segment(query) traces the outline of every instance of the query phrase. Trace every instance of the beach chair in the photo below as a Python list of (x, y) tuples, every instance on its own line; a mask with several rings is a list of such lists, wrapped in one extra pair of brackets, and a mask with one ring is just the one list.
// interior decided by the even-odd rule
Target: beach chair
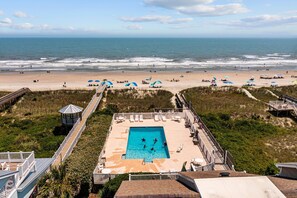
[(134, 121), (134, 116), (132, 115), (130, 115), (130, 122), (134, 122), (135, 120)]
[(154, 117), (154, 120), (157, 122), (160, 120), (159, 117), (160, 116), (156, 114)]
[(165, 122), (167, 121), (165, 120), (167, 120), (165, 115), (163, 113), (161, 116), (162, 121)]
[(143, 122), (143, 115), (140, 115), (139, 120), (141, 122)]
[(178, 148), (176, 152), (181, 152), (183, 148), (183, 144), (181, 144)]
[(138, 122), (139, 120), (139, 115), (135, 115), (135, 122)]

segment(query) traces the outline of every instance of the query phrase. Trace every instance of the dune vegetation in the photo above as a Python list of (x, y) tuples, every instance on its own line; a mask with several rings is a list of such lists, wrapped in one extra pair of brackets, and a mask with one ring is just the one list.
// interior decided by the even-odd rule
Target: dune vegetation
[(284, 95), (289, 95), (289, 96), (297, 98), (297, 85), (292, 85), (290, 86), (286, 86), (271, 88), (269, 88), (270, 90), (279, 96)]
[(12, 106), (0, 113), (0, 152), (4, 152), (9, 151), (13, 152), (22, 151), (35, 151), (36, 157), (51, 157), (62, 142), (69, 129), (61, 127), (59, 109), (71, 103), (82, 107), (86, 107), (94, 92), (90, 91), (71, 91), (64, 90), (62, 91), (52, 91), (34, 92), (28, 93), (22, 97)]
[(0, 98), (8, 94), (9, 94), (9, 92), (1, 91), (0, 92)]
[(107, 94), (107, 103), (110, 105), (116, 106), (118, 108), (119, 112), (147, 112), (154, 111), (154, 109), (160, 109), (173, 108), (173, 106), (170, 100), (173, 96), (171, 92), (163, 90), (158, 90), (154, 91), (144, 90), (139, 91), (137, 90), (109, 90)]
[(272, 165), (277, 162), (297, 161), (297, 149), (296, 145), (297, 139), (297, 130), (296, 123), (289, 118), (279, 118), (275, 117), (266, 111), (267, 107), (263, 101), (267, 102), (268, 101), (276, 98), (262, 89), (250, 91), (254, 96), (262, 101), (257, 101), (247, 97), (241, 89), (224, 87), (222, 88), (204, 88), (201, 87), (184, 90), (183, 93), (189, 102), (190, 100), (194, 108), (212, 132), (223, 148), (229, 150), (234, 157), (236, 170), (246, 170), (247, 172), (259, 174), (275, 174), (276, 168)]

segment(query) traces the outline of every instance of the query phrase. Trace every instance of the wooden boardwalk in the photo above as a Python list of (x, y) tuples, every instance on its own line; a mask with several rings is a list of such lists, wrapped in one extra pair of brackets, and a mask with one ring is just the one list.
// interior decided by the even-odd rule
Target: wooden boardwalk
[(99, 87), (92, 99), (86, 108), (83, 112), (82, 117), (82, 119), (77, 122), (69, 133), (65, 138), (63, 142), (60, 146), (58, 150), (56, 152), (53, 158), (55, 158), (55, 159), (52, 165), (57, 166), (61, 164), (61, 162), (64, 162), (66, 158), (70, 155), (72, 151), (79, 139), (86, 126), (86, 121), (97, 108), (102, 98), (103, 93), (105, 89), (105, 87)]
[(29, 92), (30, 92), (32, 91), (28, 88), (22, 88), (14, 92), (8, 94), (0, 98), (0, 110), (1, 110), (15, 102), (18, 98)]
[(296, 98), (285, 95), (283, 96), (281, 96), (281, 98), (282, 100), (275, 101), (271, 101), (267, 104), (269, 107), (269, 111), (274, 112), (276, 112), (277, 117), (280, 113), (286, 113), (287, 115), (291, 114), (293, 116), (297, 118), (297, 100)]

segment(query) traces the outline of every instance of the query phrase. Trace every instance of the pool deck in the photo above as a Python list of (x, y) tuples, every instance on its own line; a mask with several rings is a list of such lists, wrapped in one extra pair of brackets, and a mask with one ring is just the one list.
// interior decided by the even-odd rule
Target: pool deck
[[(113, 122), (112, 129), (106, 143), (105, 153), (101, 156), (105, 159), (104, 168), (111, 170), (111, 174), (118, 174), (134, 172), (152, 172), (156, 173), (163, 172), (172, 172), (181, 171), (183, 163), (187, 161), (188, 162), (186, 168), (190, 170), (190, 163), (193, 158), (201, 158), (205, 160), (202, 154), (198, 145), (194, 145), (190, 136), (190, 130), (187, 128), (185, 128), (185, 120), (183, 119), (179, 122), (173, 121), (168, 119), (167, 121), (159, 121), (157, 122), (152, 119), (144, 119), (144, 122), (131, 122), (127, 120), (121, 123)], [(154, 126), (164, 127), (164, 130), (168, 146), (170, 157), (169, 159), (154, 159), (152, 163), (143, 163), (143, 159), (122, 159), (122, 155), (126, 153), (126, 149), (128, 140), (128, 132), (130, 127), (135, 127), (143, 126), (147, 127)], [(177, 152), (178, 147), (182, 144), (183, 146), (182, 152)], [(100, 173), (100, 170), (96, 168), (95, 172)], [(202, 165), (206, 165), (205, 161)]]

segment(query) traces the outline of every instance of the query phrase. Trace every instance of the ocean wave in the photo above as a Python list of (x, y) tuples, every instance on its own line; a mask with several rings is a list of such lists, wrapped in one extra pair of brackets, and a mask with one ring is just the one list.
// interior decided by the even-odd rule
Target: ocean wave
[(266, 56), (250, 55), (243, 55), (242, 58), (238, 57), (232, 57), (221, 59), (196, 60), (190, 58), (178, 59), (174, 59), (158, 57), (137, 57), (122, 59), (87, 58), (64, 58), (64, 59), (53, 57), (45, 57), (35, 60), (0, 60), (0, 70), (26, 70), (24, 69), (33, 70), (62, 70), (89, 69), (108, 70), (123, 69), (127, 68), (132, 69), (161, 68), (201, 68), (234, 67), (242, 68), (249, 67), (268, 67), (297, 66), (297, 60), (289, 57), (292, 55), (273, 53), (275, 54), (267, 54)]

